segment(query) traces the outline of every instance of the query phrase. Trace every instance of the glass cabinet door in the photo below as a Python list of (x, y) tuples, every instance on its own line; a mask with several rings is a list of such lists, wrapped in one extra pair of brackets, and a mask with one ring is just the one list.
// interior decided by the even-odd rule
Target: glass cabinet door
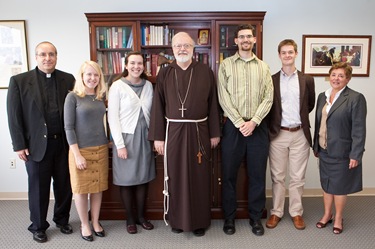
[(101, 67), (107, 83), (111, 78), (122, 73), (124, 68), (124, 64), (125, 58), (128, 52), (134, 50), (135, 39), (134, 35), (135, 27), (134, 23), (129, 23), (129, 25), (122, 23), (117, 25), (116, 23), (111, 23), (111, 25), (105, 25), (101, 26), (93, 24), (92, 31), (93, 41), (95, 41), (94, 48), (95, 46), (95, 55), (90, 57), (95, 60), (96, 60)]

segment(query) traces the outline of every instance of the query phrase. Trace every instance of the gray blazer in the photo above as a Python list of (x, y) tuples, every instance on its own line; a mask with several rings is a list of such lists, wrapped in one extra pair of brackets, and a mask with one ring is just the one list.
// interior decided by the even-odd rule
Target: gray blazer
[[(348, 158), (361, 161), (365, 149), (366, 127), (366, 118), (367, 110), (365, 97), (361, 94), (347, 87), (346, 87), (331, 108), (327, 117), (327, 151), (329, 156), (333, 158)], [(322, 115), (322, 110), (326, 102), (326, 97), (324, 92), (319, 95), (316, 106), (314, 141), (313, 149), (316, 154), (319, 150), (319, 131)]]

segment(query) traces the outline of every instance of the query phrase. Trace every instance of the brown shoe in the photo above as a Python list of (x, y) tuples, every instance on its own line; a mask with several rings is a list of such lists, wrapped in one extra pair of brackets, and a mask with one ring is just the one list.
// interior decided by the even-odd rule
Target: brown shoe
[(271, 229), (276, 227), (281, 219), (281, 218), (275, 215), (271, 215), (267, 221), (266, 223), (266, 227)]
[(292, 218), (295, 228), (301, 230), (305, 229), (305, 223), (302, 217), (303, 216), (298, 215), (294, 217), (292, 217)]

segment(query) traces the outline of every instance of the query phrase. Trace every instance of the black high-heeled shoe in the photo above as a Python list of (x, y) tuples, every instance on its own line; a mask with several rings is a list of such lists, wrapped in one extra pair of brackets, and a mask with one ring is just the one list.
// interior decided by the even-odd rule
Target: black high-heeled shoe
[(341, 228), (335, 227), (333, 227), (333, 233), (336, 234), (341, 234), (343, 231), (343, 218), (342, 220), (342, 227)]
[(331, 216), (331, 217), (326, 223), (320, 222), (320, 221), (316, 223), (316, 227), (320, 229), (323, 228), (324, 228), (328, 225), (326, 224), (329, 224), (333, 222), (333, 216)]

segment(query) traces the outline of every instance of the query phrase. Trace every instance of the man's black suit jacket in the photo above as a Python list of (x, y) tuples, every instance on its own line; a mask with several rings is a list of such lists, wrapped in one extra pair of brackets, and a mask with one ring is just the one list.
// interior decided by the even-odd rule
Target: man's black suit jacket
[[(29, 159), (38, 162), (42, 160), (46, 152), (48, 135), (42, 96), (38, 81), (38, 70), (34, 69), (27, 72), (20, 74), (11, 77), (7, 97), (7, 103), (8, 123), (14, 151), (28, 149), (30, 154)], [(65, 151), (69, 151), (64, 130), (63, 117), (64, 102), (67, 94), (73, 89), (75, 81), (74, 76), (56, 69), (55, 74), (57, 86), (58, 107), (60, 115), (60, 120), (62, 129), (61, 133), (64, 140)]]

